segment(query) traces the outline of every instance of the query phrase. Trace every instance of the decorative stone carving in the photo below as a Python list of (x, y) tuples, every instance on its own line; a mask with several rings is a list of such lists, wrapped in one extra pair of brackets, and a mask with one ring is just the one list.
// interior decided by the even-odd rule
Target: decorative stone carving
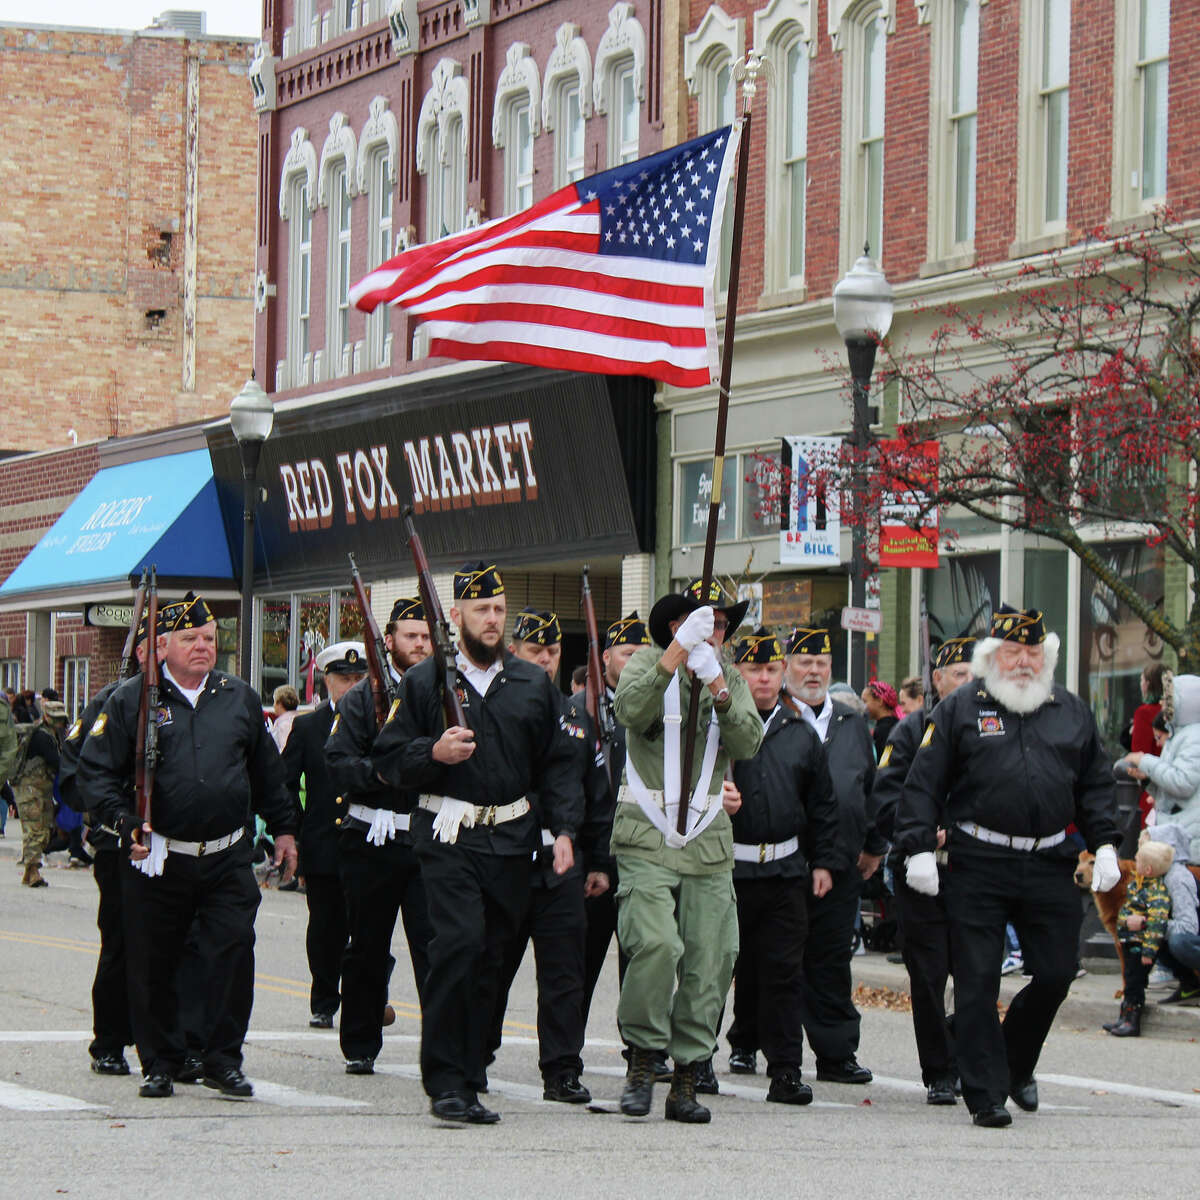
[(789, 36), (789, 26), (798, 26), (802, 39), (807, 43), (810, 56), (816, 52), (816, 40), (812, 35), (812, 13), (809, 0), (771, 0), (765, 8), (754, 14), (754, 46), (765, 53), (769, 45), (781, 36)]
[(347, 191), (352, 198), (358, 191), (356, 179), (357, 157), (357, 141), (344, 113), (335, 111), (329, 122), (329, 133), (322, 148), (317, 190), (319, 202), (322, 207), (328, 207), (330, 200), (330, 169), (339, 161), (344, 161)]
[(390, 0), (388, 7), (387, 14), (393, 45), (393, 52), (398, 56), (416, 53), (419, 45), (419, 29), (417, 19), (417, 0)]
[(553, 131), (556, 119), (557, 94), (560, 88), (572, 78), (578, 78), (580, 110), (584, 119), (590, 118), (593, 112), (591, 55), (577, 25), (568, 22), (557, 27), (555, 47), (548, 59), (544, 75), (541, 106), (543, 127), (548, 131)]
[(428, 146), (433, 142), (439, 163), (448, 163), (447, 132), (452, 119), (457, 115), (459, 123), (460, 152), (465, 156), (467, 149), (469, 102), (468, 84), (458, 61), (444, 57), (435, 65), (430, 89), (423, 99), (418, 119), (416, 165), (418, 173), (425, 174), (429, 168)]
[(732, 19), (716, 4), (710, 6), (696, 31), (684, 37), (684, 74), (689, 94), (696, 97), (699, 93), (702, 64), (714, 53), (722, 53), (734, 63), (741, 62), (744, 52), (744, 18)]
[(490, 0), (462, 0), (462, 7), (464, 23), (468, 29), (483, 25), (489, 24), (491, 19)]
[(531, 56), (529, 44), (521, 42), (510, 44), (506, 57), (506, 65), (498, 80), (493, 109), (492, 138), (494, 146), (503, 150), (506, 140), (507, 110), (512, 101), (527, 97), (530, 108), (530, 135), (536, 137), (540, 133), (541, 83), (537, 65)]
[(646, 68), (646, 39), (644, 30), (634, 14), (633, 4), (622, 0), (609, 10), (609, 24), (598, 46), (594, 68), (593, 95), (595, 112), (603, 116), (609, 112), (612, 101), (611, 67), (627, 56), (632, 56), (637, 99), (641, 102), (645, 100)]
[(279, 195), (279, 214), (281, 220), (289, 220), (291, 216), (291, 183), (294, 176), (304, 174), (308, 189), (308, 205), (310, 212), (315, 211), (317, 199), (317, 159), (315, 150), (304, 127), (298, 126), (292, 132), (290, 145), (282, 167)]
[(358, 192), (364, 194), (369, 191), (371, 180), (369, 172), (370, 161), (375, 151), (381, 146), (386, 146), (387, 177), (394, 186), (397, 181), (398, 127), (394, 114), (390, 111), (388, 98), (378, 94), (370, 102), (368, 119), (363, 128), (358, 142), (357, 181)]
[(271, 54), (269, 45), (261, 41), (255, 45), (248, 71), (253, 97), (253, 106), (257, 113), (274, 111), (276, 103), (275, 57)]
[[(843, 49), (842, 30), (846, 19), (853, 9), (858, 8), (858, 0), (829, 0), (828, 13), (828, 30), (834, 52), (839, 52)], [(877, 6), (878, 16), (888, 34), (895, 33), (895, 0), (880, 0)]]
[(276, 296), (277, 292), (276, 285), (269, 283), (266, 271), (259, 271), (256, 275), (254, 288), (255, 310), (260, 313), (266, 311), (268, 299)]

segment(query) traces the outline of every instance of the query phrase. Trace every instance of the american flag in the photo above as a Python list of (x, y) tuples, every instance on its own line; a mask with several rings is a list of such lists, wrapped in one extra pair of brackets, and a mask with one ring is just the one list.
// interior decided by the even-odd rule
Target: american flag
[(405, 309), (426, 324), (431, 355), (463, 359), (508, 361), (591, 373), (644, 375), (682, 387), (705, 386), (717, 377), (718, 359), (713, 293), (728, 183), (736, 158), (740, 126), (728, 126), (675, 147), (570, 184), (521, 213), (404, 252), (375, 269), (351, 290), (351, 302), (368, 313), (385, 301)]

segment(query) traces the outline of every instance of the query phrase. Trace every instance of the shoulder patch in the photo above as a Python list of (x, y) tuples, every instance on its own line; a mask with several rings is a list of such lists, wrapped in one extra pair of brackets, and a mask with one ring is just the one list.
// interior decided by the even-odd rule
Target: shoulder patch
[(341, 713), (336, 713), (330, 731), (330, 736), (336, 733), (340, 725)]
[(887, 743), (877, 765), (881, 768), (889, 766), (892, 750), (892, 745)]
[(925, 748), (929, 746), (932, 740), (935, 730), (934, 722), (930, 722), (927, 726), (926, 730), (920, 744), (920, 748)]
[(77, 741), (80, 735), (82, 726), (81, 721), (77, 720), (72, 724), (66, 736), (66, 740), (71, 741)]
[(398, 711), (401, 705), (401, 700), (397, 698), (392, 701), (387, 717), (385, 720), (385, 724), (390, 723)]
[(104, 735), (107, 723), (107, 713), (101, 713), (95, 720), (89, 731), (89, 737), (99, 737)]

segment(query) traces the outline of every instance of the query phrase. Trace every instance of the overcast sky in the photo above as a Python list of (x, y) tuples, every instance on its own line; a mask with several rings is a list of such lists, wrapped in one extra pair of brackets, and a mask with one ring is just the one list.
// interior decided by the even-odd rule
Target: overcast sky
[(201, 10), (207, 13), (206, 33), (210, 34), (248, 36), (257, 36), (260, 31), (261, 4), (256, 0), (207, 0), (206, 4), (195, 0), (102, 0), (50, 0), (42, 5), (30, 6), (26, 0), (0, 0), (0, 21), (24, 24), (33, 23), (135, 30), (147, 27), (157, 15), (166, 10)]

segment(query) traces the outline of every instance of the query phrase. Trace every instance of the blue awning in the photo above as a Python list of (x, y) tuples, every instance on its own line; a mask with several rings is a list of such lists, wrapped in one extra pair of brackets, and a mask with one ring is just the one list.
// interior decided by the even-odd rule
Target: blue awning
[(233, 571), (208, 450), (202, 449), (101, 469), (0, 587), (0, 600), (7, 607), (21, 597), (127, 582), (145, 566), (154, 565), (160, 578), (208, 580), (233, 578)]

